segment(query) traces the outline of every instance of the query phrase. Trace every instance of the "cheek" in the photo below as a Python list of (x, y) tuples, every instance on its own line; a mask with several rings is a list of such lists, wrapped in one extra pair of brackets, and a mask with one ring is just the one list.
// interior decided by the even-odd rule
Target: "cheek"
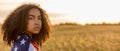
[(27, 30), (29, 30), (33, 28), (33, 26), (34, 26), (32, 21), (28, 21)]
[(42, 27), (42, 21), (40, 21), (40, 27)]
[[(33, 33), (39, 33), (40, 29), (41, 31), (42, 26), (42, 22), (40, 20), (37, 24), (35, 23), (33, 22), (35, 21), (29, 21), (27, 27), (27, 31)], [(38, 29), (34, 28), (36, 27), (41, 27)]]

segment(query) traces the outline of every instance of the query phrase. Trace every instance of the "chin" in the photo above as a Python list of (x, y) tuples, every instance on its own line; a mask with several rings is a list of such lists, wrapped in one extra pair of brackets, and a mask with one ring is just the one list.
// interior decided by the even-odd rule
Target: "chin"
[(38, 30), (34, 30), (30, 32), (33, 34), (37, 34), (41, 31)]
[(35, 34), (39, 34), (37, 33), (32, 33)]
[(33, 32), (34, 34), (38, 34), (40, 32)]

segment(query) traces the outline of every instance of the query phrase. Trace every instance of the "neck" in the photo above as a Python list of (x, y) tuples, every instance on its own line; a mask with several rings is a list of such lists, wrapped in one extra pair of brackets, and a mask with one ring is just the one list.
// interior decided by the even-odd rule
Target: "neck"
[(31, 37), (32, 37), (32, 33), (26, 31), (25, 33)]

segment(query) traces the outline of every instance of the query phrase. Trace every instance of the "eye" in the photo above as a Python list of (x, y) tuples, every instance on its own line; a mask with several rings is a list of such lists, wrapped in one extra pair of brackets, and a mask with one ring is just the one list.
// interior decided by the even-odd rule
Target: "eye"
[(28, 19), (30, 20), (33, 20), (33, 17), (31, 16), (30, 15)]
[(41, 17), (38, 17), (38, 20), (41, 20)]

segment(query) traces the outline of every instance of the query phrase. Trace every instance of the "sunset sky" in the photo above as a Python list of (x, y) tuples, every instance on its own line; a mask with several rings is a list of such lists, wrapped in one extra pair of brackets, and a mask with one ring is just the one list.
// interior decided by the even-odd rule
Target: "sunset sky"
[(52, 24), (57, 24), (63, 22), (74, 22), (79, 24), (94, 23), (99, 23), (103, 22), (114, 23), (120, 22), (120, 4), (119, 0), (28, 0), (30, 1), (26, 0), (0, 0), (0, 23), (5, 22), (2, 20), (4, 20), (6, 15), (7, 15), (14, 9), (18, 6), (24, 3), (31, 2), (39, 3), (43, 9), (47, 11), (48, 14)]

